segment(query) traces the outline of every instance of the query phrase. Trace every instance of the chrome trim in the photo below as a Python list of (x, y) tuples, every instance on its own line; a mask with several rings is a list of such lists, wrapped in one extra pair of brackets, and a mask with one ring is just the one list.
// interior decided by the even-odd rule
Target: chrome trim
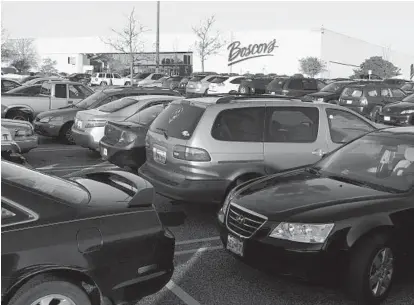
[[(228, 207), (227, 208), (225, 220), (226, 227), (230, 233), (231, 232), (234, 236), (235, 235), (241, 239), (248, 239), (255, 235), (267, 222), (269, 218), (265, 216), (252, 211), (232, 202), (230, 202)], [(229, 214), (231, 209), (231, 205), (247, 213), (262, 219), (264, 220), (262, 224), (259, 226), (257, 228), (253, 233), (248, 232), (250, 235), (246, 237), (241, 235), (233, 230), (229, 228), (228, 222)], [(241, 230), (245, 231), (244, 229)], [(254, 222), (256, 221), (251, 221)]]
[(2, 223), (1, 228), (6, 227), (13, 226), (26, 223), (37, 221), (39, 219), (39, 215), (31, 210), (13, 201), (2, 196), (1, 195), (1, 200), (13, 206), (19, 210), (20, 210), (28, 215), (29, 219), (27, 220), (22, 221), (4, 225)]

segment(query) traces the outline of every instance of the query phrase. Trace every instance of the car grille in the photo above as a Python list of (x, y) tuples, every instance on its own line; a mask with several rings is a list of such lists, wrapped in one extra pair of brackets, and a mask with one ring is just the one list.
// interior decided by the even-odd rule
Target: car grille
[(228, 229), (232, 232), (240, 236), (245, 238), (249, 238), (259, 230), (267, 221), (267, 217), (253, 212), (239, 206), (231, 202), (228, 212), (226, 221)]

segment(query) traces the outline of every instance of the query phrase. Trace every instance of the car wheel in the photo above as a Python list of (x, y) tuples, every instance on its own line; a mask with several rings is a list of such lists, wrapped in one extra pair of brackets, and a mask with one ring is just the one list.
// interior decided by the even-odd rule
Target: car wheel
[(72, 130), (73, 122), (68, 122), (70, 123), (66, 123), (61, 129), (60, 134), (60, 139), (67, 144), (72, 145), (76, 144), (75, 143), (73, 136)]
[(29, 114), (19, 110), (16, 110), (9, 113), (8, 113), (6, 117), (9, 119), (15, 120), (30, 121), (31, 118)]
[(131, 84), (131, 82), (127, 81), (126, 83), (125, 81), (125, 86), (130, 86)]
[(375, 235), (360, 241), (351, 252), (348, 278), (346, 284), (351, 297), (358, 301), (358, 304), (377, 305), (386, 299), (394, 280), (395, 268), (395, 254), (392, 247), (384, 235)]
[(108, 84), (108, 83), (104, 81), (99, 84), (102, 86), (107, 86)]
[(8, 305), (55, 305), (59, 304), (72, 305), (91, 305), (91, 302), (88, 296), (84, 290), (78, 286), (72, 283), (55, 277), (47, 276), (38, 276), (29, 281), (20, 288), (10, 301)]

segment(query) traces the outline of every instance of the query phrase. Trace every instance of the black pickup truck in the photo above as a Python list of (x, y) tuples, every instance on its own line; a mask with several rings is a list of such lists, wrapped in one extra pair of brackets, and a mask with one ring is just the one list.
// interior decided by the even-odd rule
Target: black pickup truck
[(259, 76), (261, 77), (257, 77), (247, 78), (241, 82), (239, 89), (239, 92), (243, 94), (265, 94), (266, 92), (266, 87), (273, 79), (273, 78), (266, 76)]

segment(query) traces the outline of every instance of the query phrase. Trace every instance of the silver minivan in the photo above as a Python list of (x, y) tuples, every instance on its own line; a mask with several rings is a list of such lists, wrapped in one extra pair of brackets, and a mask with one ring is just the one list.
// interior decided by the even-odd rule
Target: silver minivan
[(166, 197), (176, 201), (200, 203), (221, 203), (227, 194), (234, 186), (254, 178), (292, 168), (311, 164), (317, 161), (326, 153), (361, 135), (374, 130), (379, 126), (353, 111), (336, 105), (321, 103), (305, 103), (287, 98), (269, 97), (254, 98), (250, 97), (204, 97), (172, 102), (155, 120), (148, 131), (146, 139), (146, 162), (139, 170), (139, 174), (153, 184), (157, 192)]

